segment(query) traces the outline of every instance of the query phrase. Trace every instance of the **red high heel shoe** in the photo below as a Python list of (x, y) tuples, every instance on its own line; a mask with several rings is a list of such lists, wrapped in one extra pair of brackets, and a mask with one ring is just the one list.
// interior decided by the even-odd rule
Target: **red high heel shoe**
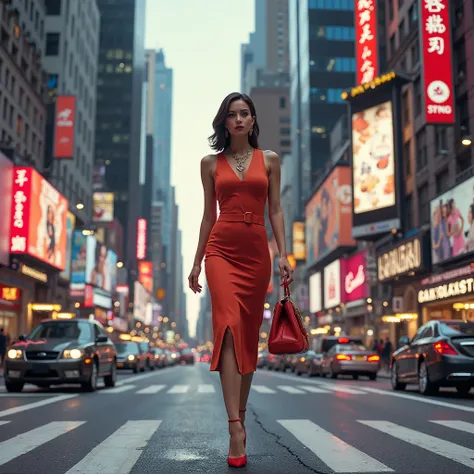
[[(247, 455), (245, 454), (244, 456), (238, 457), (232, 457), (228, 456), (227, 461), (229, 466), (232, 467), (238, 468), (243, 467), (247, 464)], [(240, 418), (233, 420), (228, 420), (229, 423), (237, 422), (241, 422), (243, 428), (243, 426), (242, 422)], [(246, 436), (245, 427), (244, 429), (244, 445), (245, 447), (246, 440)]]

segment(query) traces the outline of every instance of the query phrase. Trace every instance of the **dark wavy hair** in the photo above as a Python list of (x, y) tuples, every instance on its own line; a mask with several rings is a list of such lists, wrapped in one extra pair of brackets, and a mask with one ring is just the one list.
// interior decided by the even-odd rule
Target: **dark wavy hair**
[(248, 95), (235, 92), (228, 95), (222, 102), (212, 124), (214, 131), (214, 133), (208, 138), (210, 146), (215, 152), (221, 152), (227, 148), (230, 144), (230, 134), (227, 138), (225, 135), (225, 124), (231, 103), (237, 100), (243, 100), (249, 107), (251, 115), (254, 118), (253, 133), (248, 137), (250, 145), (254, 148), (258, 149), (259, 145), (258, 141), (259, 129), (254, 103)]

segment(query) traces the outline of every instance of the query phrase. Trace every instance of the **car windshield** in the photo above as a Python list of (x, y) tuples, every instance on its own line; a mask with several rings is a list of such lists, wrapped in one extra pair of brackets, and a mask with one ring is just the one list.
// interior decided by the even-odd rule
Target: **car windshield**
[(366, 351), (367, 349), (364, 345), (355, 343), (351, 343), (353, 344), (346, 344), (340, 345), (338, 346), (340, 351), (342, 352), (359, 351)]
[(91, 325), (84, 321), (47, 321), (39, 324), (32, 332), (29, 337), (30, 340), (36, 341), (42, 339), (62, 339), (77, 340), (83, 342), (87, 342), (92, 341), (92, 334)]
[(474, 323), (470, 322), (456, 321), (449, 322), (440, 324), (440, 328), (442, 333), (447, 336), (451, 337), (458, 336), (474, 336)]
[(118, 354), (126, 354), (124, 353), (131, 354), (138, 354), (138, 348), (136, 343), (130, 342), (126, 342), (128, 343), (116, 343), (116, 349)]
[(182, 352), (183, 355), (191, 354), (193, 353), (192, 350), (193, 349), (183, 349)]

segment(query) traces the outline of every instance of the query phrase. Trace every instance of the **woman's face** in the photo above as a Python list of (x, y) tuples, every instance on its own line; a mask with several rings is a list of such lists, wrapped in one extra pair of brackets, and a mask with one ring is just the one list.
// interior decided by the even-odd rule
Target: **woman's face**
[(225, 126), (231, 136), (243, 136), (248, 135), (254, 124), (254, 119), (251, 114), (250, 109), (247, 103), (241, 99), (232, 102), (229, 107), (229, 111), (226, 119)]

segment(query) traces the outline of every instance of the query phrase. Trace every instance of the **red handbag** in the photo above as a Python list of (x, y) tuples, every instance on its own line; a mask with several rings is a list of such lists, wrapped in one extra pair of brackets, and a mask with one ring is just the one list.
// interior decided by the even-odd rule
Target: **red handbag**
[(284, 298), (277, 303), (273, 311), (273, 317), (272, 324), (268, 341), (268, 349), (271, 354), (295, 354), (307, 352), (309, 345), (308, 336), (304, 327), (300, 311), (291, 299), (289, 286), (286, 278), (283, 283), (284, 291)]

